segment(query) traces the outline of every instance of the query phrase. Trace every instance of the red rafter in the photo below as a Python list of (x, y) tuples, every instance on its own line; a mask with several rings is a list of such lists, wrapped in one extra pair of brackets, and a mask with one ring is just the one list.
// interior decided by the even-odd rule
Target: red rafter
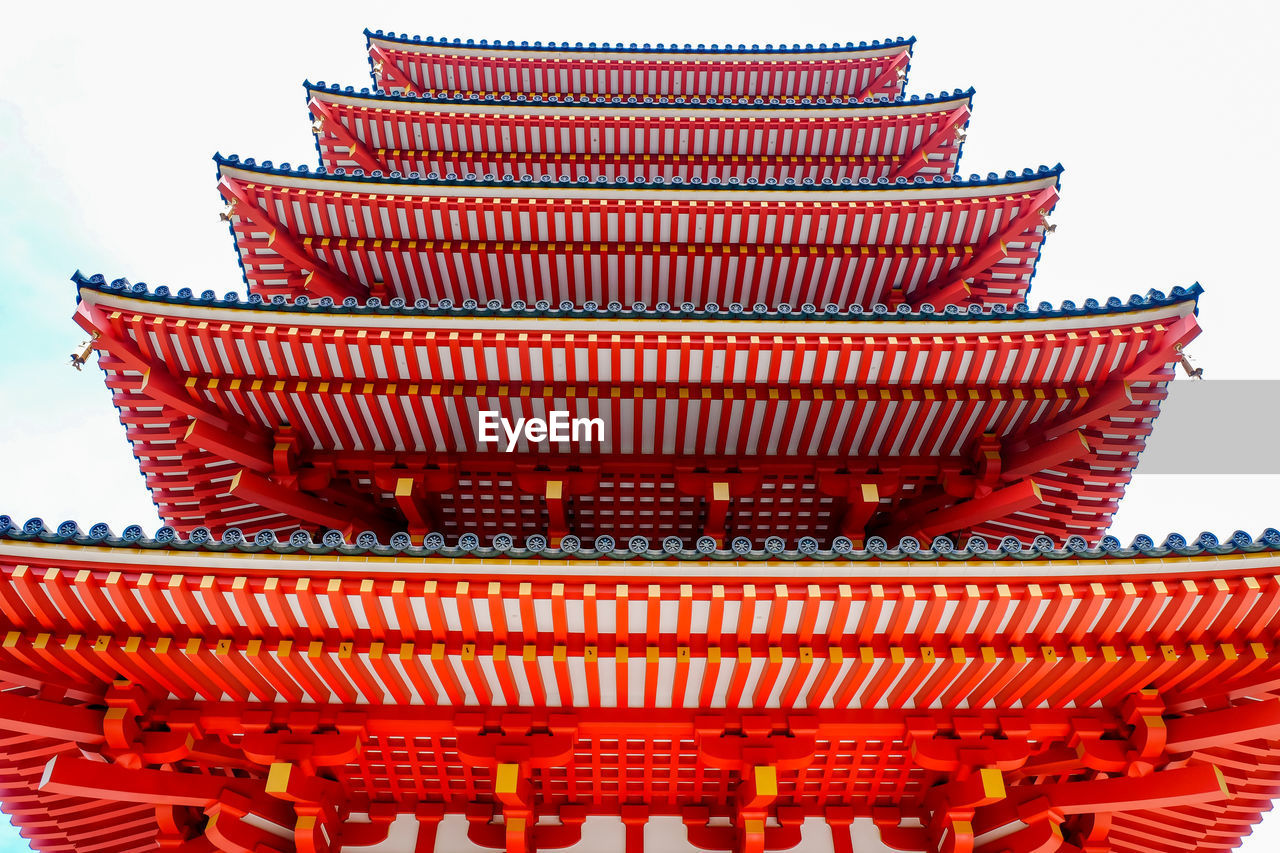
[(321, 296), (330, 296), (339, 300), (359, 292), (345, 278), (334, 272), (322, 261), (318, 259), (270, 214), (250, 198), (245, 187), (234, 179), (224, 177), (219, 181), (218, 190), (233, 206), (233, 215), (268, 233), (267, 248), (308, 272), (303, 288)]

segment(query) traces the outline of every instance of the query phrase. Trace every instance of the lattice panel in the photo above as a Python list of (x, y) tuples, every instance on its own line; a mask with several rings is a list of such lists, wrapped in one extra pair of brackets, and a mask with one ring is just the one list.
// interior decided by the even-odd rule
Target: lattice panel
[[(731, 806), (740, 775), (712, 767), (701, 761), (693, 738), (581, 737), (576, 740), (573, 758), (563, 766), (533, 769), (530, 776), (544, 806), (555, 807), (565, 803), (584, 803), (595, 809), (615, 810), (627, 802), (643, 802), (658, 810), (669, 809), (674, 812), (691, 803), (722, 809)], [(866, 807), (908, 803), (919, 797), (941, 777), (914, 765), (903, 740), (868, 739), (864, 740), (818, 741), (811, 765), (803, 769), (778, 774), (781, 801), (815, 809), (854, 801)], [(441, 800), (458, 805), (493, 798), (493, 775), (487, 767), (470, 765), (460, 757), (454, 737), (370, 737), (359, 760), (343, 766), (338, 776), (350, 795), (377, 801)]]
[(349, 793), (379, 801), (413, 802), (419, 800), (470, 802), (482, 797), (491, 797), (493, 788), (492, 774), (488, 768), (471, 766), (459, 757), (454, 738), (371, 736), (360, 760), (345, 765), (339, 775)]
[(458, 532), (483, 531), (486, 538), (500, 532), (524, 531), (531, 532), (544, 532), (548, 525), (546, 509), (543, 503), (537, 496), (521, 493), (510, 478), (482, 472), (468, 472), (459, 482), (457, 488), (440, 496), (437, 510), (447, 529)]
[(701, 502), (696, 498), (679, 494), (673, 481), (656, 477), (649, 479), (634, 479), (604, 475), (597, 494), (575, 497), (570, 506), (570, 520), (575, 533), (587, 538), (607, 534), (624, 541), (626, 537), (637, 535), (652, 535), (654, 531), (665, 530), (690, 542), (700, 533)]
[[(706, 509), (703, 499), (680, 493), (673, 478), (659, 476), (602, 474), (595, 494), (569, 495), (567, 513), (570, 531), (588, 543), (600, 534), (614, 536), (621, 545), (632, 535), (654, 537), (656, 532), (680, 537), (688, 547), (705, 531)], [(758, 494), (733, 500), (725, 523), (730, 536), (746, 536), (758, 545), (768, 536), (777, 535), (791, 543), (803, 536), (814, 536), (826, 545), (835, 534), (835, 524), (844, 508), (838, 500), (820, 494), (811, 477), (788, 476), (762, 480)], [(438, 496), (439, 529), (451, 539), (465, 532), (476, 532), (485, 543), (495, 534), (507, 532), (520, 537), (549, 530), (546, 508), (540, 496), (522, 493), (508, 477), (467, 471), (456, 488)], [(389, 508), (395, 503), (393, 497), (384, 493), (379, 495)]]
[(826, 544), (834, 534), (834, 523), (839, 519), (832, 516), (843, 510), (834, 499), (820, 495), (812, 478), (788, 476), (763, 481), (754, 496), (739, 498), (733, 502), (726, 522), (732, 536), (746, 536), (756, 542), (775, 534), (791, 542), (803, 536), (813, 536)]

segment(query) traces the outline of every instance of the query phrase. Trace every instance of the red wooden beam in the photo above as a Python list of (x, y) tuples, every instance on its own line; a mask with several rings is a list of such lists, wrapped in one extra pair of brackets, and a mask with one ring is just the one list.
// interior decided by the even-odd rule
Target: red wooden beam
[(1091, 449), (1081, 429), (1064, 433), (1057, 438), (1038, 443), (1021, 451), (1004, 453), (1000, 469), (1000, 476), (1005, 482), (1016, 480), (1038, 472), (1057, 467), (1063, 463), (1079, 459), (1090, 453)]
[(1016, 241), (1040, 220), (1043, 214), (1050, 210), (1058, 198), (1057, 187), (1048, 187), (1041, 190), (1025, 202), (1018, 215), (992, 236), (977, 250), (968, 262), (964, 263), (935, 286), (908, 299), (908, 304), (915, 306), (928, 302), (937, 306), (945, 305), (970, 291), (966, 281), (986, 271), (1008, 254), (1007, 243)]
[[(173, 376), (169, 367), (144, 356), (133, 342), (118, 334), (108, 312), (102, 308), (82, 300), (77, 307), (74, 319), (86, 331), (97, 334), (95, 343), (99, 349), (107, 350), (126, 364), (129, 369), (142, 374), (143, 378), (138, 390), (157, 402), (171, 407), (193, 418), (202, 419), (217, 427), (244, 429), (244, 425), (230, 419), (216, 408), (198, 399)], [(250, 435), (254, 434), (251, 429), (245, 431)]]
[(1218, 711), (1205, 711), (1167, 720), (1165, 724), (1167, 729), (1166, 747), (1169, 752), (1180, 753), (1230, 746), (1257, 739), (1272, 740), (1280, 738), (1280, 699), (1270, 699), (1265, 701), (1249, 702)]
[(1221, 769), (1210, 765), (1198, 765), (1156, 772), (1144, 777), (1124, 777), (1076, 782), (1062, 782), (1036, 786), (1033, 794), (1047, 800), (1052, 807), (1068, 815), (1096, 812), (1115, 812), (1169, 808), (1183, 805), (1215, 802), (1230, 797)]
[(409, 75), (401, 69), (381, 47), (372, 44), (369, 49), (370, 54), (379, 68), (374, 69), (379, 72), (383, 79), (383, 83), (391, 82), (390, 88), (398, 82), (401, 87), (415, 95), (422, 95), (425, 90), (411, 79)]
[(929, 156), (948, 140), (954, 137), (957, 128), (971, 117), (969, 109), (966, 104), (953, 111), (942, 124), (923, 144), (901, 160), (899, 164), (890, 171), (887, 177), (891, 182), (900, 176), (910, 176), (929, 163)]
[(873, 95), (880, 89), (892, 81), (895, 85), (889, 88), (895, 91), (898, 87), (896, 83), (899, 70), (904, 69), (910, 58), (910, 53), (906, 49), (893, 58), (884, 70), (866, 86), (858, 92), (855, 98), (860, 100)]
[(376, 510), (366, 515), (373, 507), (358, 509), (339, 506), (305, 492), (280, 485), (247, 469), (240, 469), (233, 477), (228, 487), (229, 493), (239, 498), (304, 521), (349, 533), (363, 527), (384, 533), (389, 526), (378, 515)]
[(1043, 502), (1043, 495), (1033, 479), (1026, 478), (1009, 485), (993, 490), (984, 496), (967, 499), (944, 508), (928, 512), (918, 518), (904, 523), (902, 528), (927, 541), (936, 535), (959, 531), (967, 531), (977, 525), (1037, 506)]
[(245, 188), (236, 180), (222, 176), (217, 187), (223, 196), (234, 205), (234, 213), (259, 229), (269, 233), (268, 243), (270, 248), (286, 260), (309, 272), (305, 288), (320, 296), (330, 296), (339, 301), (348, 296), (360, 296), (364, 289), (357, 286), (344, 276), (336, 272), (306, 249), (292, 234), (271, 215), (251, 200)]
[(270, 450), (265, 444), (254, 441), (247, 436), (243, 428), (232, 430), (221, 429), (206, 420), (193, 418), (182, 439), (191, 446), (210, 452), (260, 473), (267, 474), (275, 470)]
[(15, 732), (83, 744), (98, 744), (104, 740), (102, 712), (36, 698), (21, 696), (11, 692), (0, 692), (0, 730)]
[(327, 105), (313, 97), (308, 104), (310, 110), (321, 122), (321, 132), (328, 131), (338, 138), (341, 143), (346, 145), (350, 148), (349, 156), (368, 172), (379, 170), (389, 171), (386, 162), (379, 159), (360, 141), (353, 131), (347, 128), (340, 119), (329, 111)]
[(1159, 342), (1142, 353), (1134, 364), (1119, 377), (1109, 377), (1103, 391), (1090, 399), (1087, 404), (1074, 410), (1031, 436), (1019, 437), (1017, 446), (1031, 447), (1060, 436), (1068, 431), (1078, 429), (1134, 404), (1134, 391), (1130, 384), (1147, 380), (1176, 358), (1175, 347), (1189, 341), (1199, 333), (1199, 327), (1194, 314), (1188, 314), (1172, 322), (1165, 330)]
[(59, 755), (50, 760), (46, 766), (38, 787), (42, 791), (70, 796), (140, 803), (180, 805), (202, 809), (219, 798), (224, 789), (234, 786), (246, 790), (261, 789), (261, 784), (249, 780), (149, 769), (130, 769), (120, 765), (93, 761), (68, 755)]

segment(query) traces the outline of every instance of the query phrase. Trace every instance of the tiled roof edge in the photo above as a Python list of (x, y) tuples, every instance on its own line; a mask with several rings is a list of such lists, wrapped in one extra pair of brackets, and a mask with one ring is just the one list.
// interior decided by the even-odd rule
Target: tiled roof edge
[(407, 533), (393, 534), (385, 544), (372, 532), (362, 532), (349, 544), (339, 531), (329, 530), (316, 543), (306, 531), (295, 531), (283, 542), (270, 529), (253, 534), (230, 527), (216, 540), (207, 528), (195, 528), (185, 539), (172, 527), (162, 527), (148, 538), (140, 525), (130, 525), (118, 536), (104, 523), (93, 524), (86, 533), (76, 521), (66, 521), (51, 529), (38, 517), (19, 525), (9, 515), (0, 515), (0, 540), (74, 545), (190, 551), (332, 555), (354, 555), (463, 558), (673, 560), (754, 560), (957, 561), (1123, 559), (1280, 552), (1280, 530), (1268, 527), (1257, 538), (1238, 530), (1224, 541), (1207, 531), (1192, 540), (1173, 532), (1158, 544), (1152, 536), (1140, 534), (1126, 547), (1114, 536), (1105, 536), (1096, 547), (1090, 547), (1082, 537), (1072, 536), (1060, 543), (1042, 534), (1029, 543), (1007, 536), (992, 548), (984, 537), (973, 536), (961, 546), (944, 535), (925, 543), (905, 536), (893, 547), (880, 537), (869, 537), (865, 548), (854, 548), (846, 537), (837, 537), (830, 549), (820, 549), (817, 540), (806, 536), (792, 543), (770, 535), (759, 549), (742, 536), (731, 541), (729, 548), (720, 548), (710, 536), (698, 539), (692, 548), (678, 537), (667, 537), (657, 544), (642, 536), (632, 536), (624, 544), (605, 534), (586, 544), (573, 536), (563, 537), (559, 547), (550, 548), (546, 536), (532, 535), (519, 545), (510, 534), (500, 534), (484, 545), (475, 533), (463, 533), (451, 546), (440, 533), (429, 533), (421, 545), (414, 544)]
[(938, 174), (930, 180), (918, 175), (913, 181), (901, 177), (890, 183), (886, 177), (873, 181), (865, 177), (856, 181), (846, 178), (837, 183), (829, 178), (820, 183), (808, 178), (801, 182), (790, 179), (780, 182), (770, 178), (760, 185), (753, 177), (743, 184), (735, 178), (723, 183), (716, 177), (705, 183), (696, 178), (686, 182), (677, 177), (668, 182), (662, 179), (610, 182), (602, 178), (596, 181), (542, 180), (536, 181), (488, 174), (478, 179), (471, 175), (461, 179), (440, 179), (433, 171), (425, 178), (415, 171), (405, 175), (397, 170), (385, 175), (380, 169), (367, 174), (361, 169), (347, 170), (341, 167), (329, 170), (322, 166), (312, 169), (305, 164), (294, 167), (287, 162), (276, 166), (270, 159), (258, 163), (255, 159), (217, 153), (213, 158), (220, 174), (224, 166), (268, 175), (297, 178), (311, 178), (388, 185), (437, 186), (452, 190), (473, 185), (483, 186), (561, 188), (569, 187), (606, 189), (615, 188), (752, 191), (848, 191), (853, 192), (913, 188), (928, 186), (994, 187), (1047, 177), (1059, 178), (1063, 171), (1062, 164), (1006, 171), (1003, 176), (991, 171), (985, 178), (975, 173), (966, 179), (957, 174), (948, 178)]
[(517, 44), (513, 41), (435, 38), (365, 29), (364, 33), (367, 43), (375, 38), (420, 47), (425, 46), (519, 50), (524, 51), (580, 51), (584, 53), (603, 52), (669, 53), (678, 55), (687, 53), (758, 54), (844, 52), (863, 50), (877, 50), (901, 45), (911, 48), (917, 39), (913, 36), (887, 38), (883, 40), (837, 43), (777, 45), (766, 44), (762, 49), (759, 45), (708, 45), (647, 44), (596, 43), (540, 42)]
[(373, 314), (448, 317), (491, 317), (572, 319), (670, 319), (761, 320), (936, 321), (941, 322), (1040, 319), (1118, 314), (1198, 300), (1204, 289), (1197, 282), (1187, 287), (1175, 286), (1168, 294), (1151, 288), (1145, 295), (1132, 294), (1127, 301), (1113, 295), (1104, 301), (1088, 298), (1080, 305), (1068, 300), (1057, 306), (1043, 301), (1034, 308), (1023, 302), (1009, 309), (1002, 305), (948, 305), (939, 309), (925, 302), (913, 310), (904, 304), (893, 309), (880, 303), (868, 307), (853, 305), (846, 311), (833, 304), (821, 307), (813, 305), (768, 307), (764, 302), (751, 306), (684, 303), (678, 306), (663, 302), (650, 306), (638, 302), (626, 307), (621, 302), (552, 305), (542, 300), (531, 306), (519, 300), (507, 305), (495, 299), (483, 306), (471, 299), (457, 305), (448, 299), (434, 303), (422, 298), (411, 304), (398, 296), (387, 301), (371, 296), (362, 303), (355, 297), (348, 297), (339, 303), (329, 297), (296, 296), (292, 301), (280, 294), (267, 299), (256, 293), (245, 297), (233, 290), (220, 297), (210, 289), (197, 294), (187, 287), (173, 292), (163, 284), (152, 289), (145, 283), (119, 278), (109, 281), (102, 274), (86, 275), (77, 270), (71, 277), (77, 288), (124, 295), (165, 304), (186, 305), (304, 313), (361, 315)]
[(728, 101), (713, 101), (702, 95), (699, 102), (691, 101), (692, 96), (627, 96), (578, 94), (560, 96), (559, 100), (537, 99), (524, 95), (482, 95), (461, 91), (423, 95), (405, 94), (393, 95), (368, 87), (341, 86), (323, 82), (303, 81), (306, 91), (340, 95), (364, 97), (395, 103), (508, 104), (517, 107), (540, 106), (600, 106), (611, 107), (656, 106), (685, 109), (725, 108), (748, 109), (810, 109), (816, 107), (848, 109), (880, 108), (889, 105), (925, 105), (973, 97), (976, 91), (972, 86), (966, 90), (943, 91), (938, 93), (870, 97), (860, 100), (833, 100), (824, 98), (768, 97), (752, 97), (746, 104), (740, 99)]

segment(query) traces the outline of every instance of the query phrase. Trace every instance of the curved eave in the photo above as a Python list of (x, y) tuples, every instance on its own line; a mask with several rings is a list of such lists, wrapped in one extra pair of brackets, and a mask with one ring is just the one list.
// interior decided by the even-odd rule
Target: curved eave
[(857, 202), (977, 198), (994, 192), (1012, 194), (1056, 187), (1063, 170), (1061, 164), (1007, 173), (1003, 178), (991, 172), (987, 178), (939, 180), (927, 183), (812, 185), (728, 185), (632, 183), (538, 183), (501, 179), (478, 181), (375, 176), (313, 172), (304, 168), (274, 167), (269, 160), (259, 165), (252, 158), (241, 161), (238, 156), (214, 155), (220, 177), (231, 177), (252, 182), (268, 175), (276, 185), (325, 191), (361, 192), (373, 195), (435, 195), (510, 198), (648, 199), (713, 201), (718, 200), (745, 201), (754, 194), (762, 201)]
[(251, 298), (243, 302), (234, 292), (218, 299), (210, 290), (198, 295), (185, 290), (173, 295), (168, 288), (149, 289), (145, 283), (130, 283), (121, 278), (108, 283), (102, 275), (87, 276), (77, 271), (72, 277), (80, 299), (96, 304), (135, 301), (166, 306), (174, 316), (244, 321), (259, 313), (278, 321), (284, 316), (306, 315), (308, 323), (319, 325), (406, 325), (427, 329), (436, 323), (452, 328), (464, 323), (477, 328), (507, 326), (516, 318), (522, 326), (547, 331), (570, 327), (577, 329), (599, 325), (611, 332), (617, 331), (616, 320), (628, 320), (628, 330), (644, 332), (651, 327), (670, 332), (676, 323), (682, 331), (741, 330), (739, 323), (750, 323), (752, 331), (762, 334), (811, 330), (835, 331), (845, 323), (869, 324), (878, 331), (892, 335), (937, 334), (940, 324), (963, 323), (964, 333), (1045, 334), (1060, 330), (1110, 326), (1118, 319), (1138, 324), (1197, 313), (1202, 287), (1197, 283), (1187, 288), (1175, 287), (1169, 295), (1152, 290), (1145, 296), (1132, 295), (1127, 302), (1114, 297), (1105, 301), (1089, 300), (1081, 307), (1066, 301), (1056, 308), (1047, 303), (1028, 310), (973, 312), (901, 312), (873, 309), (833, 316), (770, 312), (730, 314), (726, 312), (633, 310), (611, 311), (509, 309), (388, 306), (373, 298), (360, 305), (333, 304), (309, 299), (290, 304)]
[(787, 103), (775, 98), (766, 103), (622, 103), (605, 96), (582, 96), (571, 103), (552, 103), (510, 99), (505, 101), (491, 96), (474, 99), (460, 94), (456, 97), (397, 95), (329, 86), (307, 82), (303, 84), (307, 94), (325, 102), (372, 108), (407, 110), (413, 112), (433, 113), (447, 107), (449, 112), (588, 117), (594, 115), (647, 117), (667, 115), (686, 117), (734, 117), (746, 112), (775, 112), (789, 118), (812, 117), (857, 118), (861, 117), (910, 115), (926, 112), (946, 111), (970, 105), (975, 92), (973, 88), (946, 93), (862, 102), (810, 103)]
[(544, 58), (561, 56), (580, 59), (587, 58), (669, 59), (729, 62), (735, 58), (782, 57), (795, 60), (812, 59), (866, 58), (897, 53), (905, 49), (910, 53), (916, 40), (914, 36), (874, 41), (815, 48), (811, 45), (745, 46), (671, 46), (584, 46), (580, 43), (556, 42), (517, 45), (514, 41), (475, 44), (474, 40), (446, 39), (405, 35), (365, 29), (366, 44), (448, 55), (502, 58), (528, 54)]
[[(283, 335), (296, 342), (315, 334), (338, 333), (373, 339), (406, 337), (404, 346), (431, 345), (441, 334), (466, 340), (472, 349), (526, 334), (555, 337), (554, 347), (579, 347), (593, 339), (609, 338), (617, 348), (628, 348), (619, 331), (646, 347), (672, 334), (711, 342), (722, 337), (732, 351), (735, 333), (750, 331), (750, 337), (786, 341), (791, 335), (825, 344), (829, 338), (844, 339), (863, 350), (906, 340), (933, 352), (954, 351), (957, 345), (969, 348), (994, 340), (1003, 340), (1000, 361), (993, 363), (985, 381), (994, 389), (989, 396), (971, 386), (971, 375), (941, 374), (937, 365), (920, 382), (943, 382), (947, 388), (968, 388), (964, 395), (945, 395), (952, 413), (967, 400), (1061, 400), (1065, 402), (1019, 410), (1015, 440), (1036, 441), (1038, 428), (1052, 441), (1076, 429), (1077, 437), (1093, 436), (1080, 446), (1068, 441), (1065, 448), (1072, 461), (1064, 467), (1035, 453), (1011, 466), (1009, 480), (1018, 472), (1040, 470), (1049, 476), (1043, 484), (1028, 480), (1018, 487), (1035, 491), (1036, 507), (988, 513), (986, 505), (976, 505), (965, 512), (971, 513), (952, 527), (926, 526), (919, 529), (928, 536), (953, 530), (971, 531), (998, 540), (1009, 535), (1029, 538), (1042, 534), (1055, 537), (1053, 542), (1065, 542), (1068, 536), (1079, 534), (1092, 541), (1101, 536), (1141, 449), (1141, 428), (1130, 437), (1128, 428), (1120, 425), (1118, 435), (1107, 434), (1106, 420), (1120, 410), (1143, 423), (1155, 418), (1176, 358), (1173, 347), (1190, 339), (1196, 334), (1194, 293), (1184, 292), (1173, 300), (1143, 309), (1054, 318), (1028, 318), (1018, 314), (1005, 318), (944, 326), (905, 319), (887, 319), (860, 327), (831, 320), (755, 320), (745, 330), (742, 324), (713, 318), (641, 319), (504, 317), (500, 314), (457, 316), (446, 310), (425, 316), (401, 310), (384, 314), (379, 311), (360, 314), (322, 310), (309, 316), (267, 305), (192, 301), (188, 295), (146, 301), (142, 287), (136, 296), (124, 292), (124, 282), (83, 288), (77, 319), (87, 331), (100, 331), (106, 339), (97, 346), (114, 357), (100, 364), (106, 372), (127, 429), (144, 425), (134, 414), (153, 411), (156, 403), (167, 400), (188, 418), (207, 419), (229, 435), (241, 435), (239, 419), (223, 420), (203, 403), (186, 399), (193, 390), (198, 397), (214, 387), (182, 365), (194, 359), (204, 364), (219, 344), (200, 338), (184, 360), (177, 350), (149, 355), (132, 354), (126, 340), (121, 348), (117, 323), (144, 325), (166, 341), (187, 336), (180, 330), (215, 329), (248, 337)], [(396, 529), (377, 519), (387, 514), (387, 491), (367, 476), (368, 457), (348, 455), (339, 460), (361, 493), (373, 487), (373, 497), (356, 501), (364, 509), (356, 516), (334, 516), (321, 504), (303, 503), (278, 495), (255, 496), (252, 486), (237, 496), (218, 483), (236, 472), (217, 461), (225, 458), (247, 460), (250, 466), (261, 466), (269, 441), (246, 427), (249, 444), (225, 453), (221, 444), (192, 446), (193, 450), (213, 450), (213, 457), (177, 461), (171, 433), (139, 432), (135, 437), (135, 454), (141, 461), (163, 519), (186, 531), (205, 524), (219, 531), (236, 525), (290, 531), (300, 513), (315, 527), (348, 526), (332, 519), (358, 516), (360, 524), (389, 535)], [(770, 437), (762, 445), (744, 445), (730, 425), (718, 424), (711, 430), (699, 426), (687, 408), (673, 429), (671, 447), (663, 446), (663, 457), (657, 462), (644, 454), (636, 455), (636, 436), (653, 435), (655, 412), (642, 406), (640, 420), (608, 417), (600, 448), (591, 451), (610, 471), (629, 478), (651, 478), (656, 470), (644, 466), (659, 465), (663, 476), (671, 476), (663, 466), (691, 458), (681, 454), (693, 429), (703, 430), (700, 448), (717, 459), (741, 459), (745, 453), (769, 467), (768, 476), (778, 476), (777, 462), (798, 422), (791, 422), (781, 431), (761, 430)], [(1116, 377), (1098, 373), (1095, 357), (1079, 378), (1090, 386), (1076, 392), (1040, 375), (1022, 380), (1037, 383), (1026, 388), (1005, 387), (992, 377), (1004, 375), (1003, 370), (1036, 350), (1037, 365), (1051, 365), (1050, 350), (1063, 352), (1063, 359), (1112, 337), (1114, 345), (1128, 347), (1140, 337), (1147, 337), (1151, 354), (1125, 371), (1124, 378), (1140, 387), (1136, 394), (1113, 387), (1106, 394), (1097, 386)], [(310, 368), (287, 380), (301, 382), (341, 375), (379, 376), (379, 385), (358, 391), (418, 401), (420, 386), (412, 384), (436, 375), (468, 376), (466, 355), (449, 346), (451, 369), (439, 364), (422, 373), (415, 366), (384, 373), (382, 368), (341, 367), (326, 354), (318, 366), (303, 356)], [(431, 439), (417, 438), (404, 446), (409, 453), (445, 453), (465, 467), (482, 459), (486, 472), (519, 461), (517, 457), (492, 458), (477, 446), (470, 416), (464, 421), (449, 420), (447, 429), (435, 410), (413, 401), (415, 422), (432, 424)], [(400, 446), (393, 437), (408, 430), (370, 417), (361, 416), (360, 425), (348, 425), (331, 434), (311, 436), (314, 453), (345, 454), (343, 448), (369, 446), (373, 435), (383, 436), (381, 446)], [(593, 384), (608, 378), (592, 371), (576, 380), (571, 392), (539, 369), (494, 375), (495, 382), (522, 383), (537, 390), (539, 397), (590, 397)], [(832, 393), (833, 406), (813, 410), (812, 435), (822, 435), (862, 398), (858, 388), (837, 387), (794, 387), (787, 396), (795, 399)], [(711, 390), (724, 385), (723, 397), (758, 401), (744, 405), (768, 418), (784, 416), (768, 408), (772, 393), (766, 388), (739, 388), (726, 376), (714, 379)], [(229, 385), (225, 392), (246, 397), (228, 405), (237, 412), (265, 411), (260, 394), (291, 393), (284, 387), (263, 388), (253, 382), (253, 386)], [(682, 361), (680, 372), (667, 378), (661, 388), (643, 389), (640, 396), (681, 398), (680, 389), (699, 383), (691, 362)], [(757, 514), (740, 516), (736, 531), (757, 543), (778, 532), (775, 520)], [(431, 385), (425, 399), (446, 396), (464, 401), (491, 391), (502, 396), (501, 386)], [(930, 454), (969, 458), (973, 449), (964, 433), (948, 436), (946, 445), (931, 445)], [(850, 459), (876, 459), (885, 452), (865, 437), (853, 436), (855, 444), (838, 444)], [(791, 535), (813, 535), (825, 541), (830, 535), (831, 519), (824, 515), (802, 528), (790, 527)], [(245, 355), (226, 369), (229, 376), (258, 376), (265, 368), (252, 357)], [(450, 536), (472, 530), (473, 521), (451, 511), (441, 525)], [(686, 542), (696, 539), (702, 529), (687, 511), (677, 519)], [(581, 464), (585, 447), (575, 459), (567, 452), (558, 452), (552, 465)], [(347, 394), (352, 389), (325, 384), (314, 389), (314, 393), (337, 396)], [(580, 530), (591, 537), (609, 532), (608, 527), (589, 520)], [(288, 423), (318, 423), (313, 412), (287, 414)], [(501, 532), (495, 518), (483, 521), (479, 530), (487, 536)], [(619, 393), (610, 392), (609, 398), (637, 398), (635, 387), (619, 388)], [(1094, 485), (1081, 492), (1063, 477), (1076, 477)], [(524, 536), (540, 531), (525, 519), (516, 531)], [(972, 372), (986, 361), (973, 358), (959, 369)], [(664, 522), (662, 528), (643, 527), (657, 537), (676, 524)], [(880, 373), (872, 379), (859, 379), (859, 389), (880, 383)], [(809, 450), (805, 458), (826, 459), (832, 453)], [(932, 476), (928, 461), (912, 478)], [(376, 357), (369, 353), (360, 355), (366, 365), (376, 363)], [(929, 354), (917, 350), (913, 357), (922, 365)], [(269, 433), (280, 425), (271, 418), (264, 428)], [(782, 382), (777, 376), (768, 381), (757, 374), (753, 382)], [(815, 375), (826, 376), (826, 368), (815, 364)], [(882, 415), (892, 403), (874, 404)], [(161, 429), (171, 431), (181, 423), (172, 421)], [(902, 390), (901, 397), (917, 393), (915, 387)], [(120, 383), (120, 373), (129, 371), (134, 375)], [(1010, 444), (1008, 450), (1015, 455), (1023, 451)], [(840, 382), (852, 382), (846, 370)], [(1041, 485), (1049, 489), (1045, 497), (1038, 491)], [(561, 355), (554, 358), (573, 360), (577, 356)], [(938, 413), (939, 424), (950, 414)], [(206, 503), (192, 503), (201, 494)], [(900, 529), (906, 525), (899, 523), (886, 528)], [(845, 435), (843, 426), (832, 435)], [(291, 363), (303, 364), (295, 354)], [(899, 456), (897, 447), (887, 452)], [(1085, 404), (1085, 396), (1097, 399)], [(916, 439), (907, 437), (908, 447)], [(469, 493), (465, 500), (478, 499)], [(867, 399), (881, 400), (879, 394)]]
[[(832, 564), (828, 570), (873, 579), (888, 566), (890, 573), (910, 564), (913, 577), (968, 575), (1025, 577), (1036, 564), (1055, 561), (1054, 574), (1120, 575), (1137, 572), (1145, 576), (1179, 575), (1198, 559), (1212, 564), (1212, 571), (1224, 571), (1219, 558), (1271, 557), (1280, 553), (1280, 531), (1267, 527), (1257, 538), (1238, 530), (1224, 541), (1209, 532), (1190, 538), (1174, 533), (1160, 539), (1141, 533), (1126, 547), (1113, 537), (1104, 538), (1099, 547), (1089, 548), (1073, 541), (1068, 549), (1008, 540), (991, 549), (968, 548), (943, 536), (921, 545), (915, 542), (841, 552), (823, 549), (804, 554), (800, 550), (736, 552), (724, 549), (704, 554), (688, 548), (672, 553), (650, 544), (648, 550), (632, 551), (625, 543), (608, 552), (596, 551), (592, 542), (573, 552), (552, 548), (536, 551), (515, 545), (502, 551), (487, 544), (468, 548), (452, 543), (438, 546), (336, 541), (317, 544), (304, 535), (281, 542), (272, 534), (260, 541), (256, 533), (229, 532), (219, 541), (198, 530), (185, 540), (172, 528), (161, 528), (155, 536), (147, 536), (134, 524), (118, 535), (105, 524), (92, 525), (87, 532), (72, 520), (50, 529), (37, 517), (18, 525), (11, 516), (0, 515), (0, 548), (12, 543), (67, 549), (75, 558), (107, 561), (151, 558), (182, 560), (192, 552), (210, 557), (219, 554), (240, 558), (256, 554), (360, 560), (363, 572), (380, 568), (371, 558), (390, 558), (401, 561), (432, 559), (432, 570), (439, 571), (441, 560), (482, 561), (486, 571), (520, 571), (520, 566), (554, 561), (607, 567), (622, 560), (631, 573), (637, 564), (650, 563), (658, 574), (666, 563), (679, 562), (679, 574), (748, 574), (748, 567), (788, 564), (787, 573), (803, 572), (802, 565)], [(1068, 564), (1079, 561), (1094, 564), (1073, 573)], [(396, 571), (396, 565), (385, 564), (383, 571)], [(277, 570), (280, 564), (273, 559), (271, 569)]]

